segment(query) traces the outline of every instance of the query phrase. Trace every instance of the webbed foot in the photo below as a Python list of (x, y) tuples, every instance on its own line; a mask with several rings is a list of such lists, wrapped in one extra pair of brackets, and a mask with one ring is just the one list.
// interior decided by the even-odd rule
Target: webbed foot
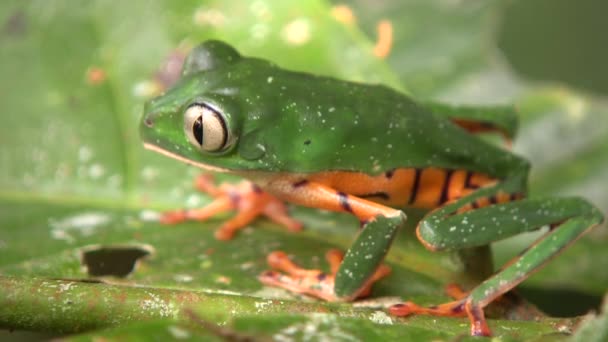
[(380, 265), (372, 277), (365, 284), (358, 293), (355, 298), (341, 298), (335, 295), (334, 289), (335, 277), (344, 256), (342, 252), (334, 249), (327, 251), (325, 256), (329, 266), (330, 274), (317, 269), (304, 269), (295, 264), (288, 258), (287, 254), (281, 251), (276, 251), (269, 254), (267, 260), (271, 268), (276, 269), (264, 272), (257, 278), (265, 285), (283, 288), (296, 293), (308, 295), (328, 301), (342, 301), (365, 297), (371, 293), (371, 289), (374, 283), (380, 279), (388, 275), (391, 271), (389, 267), (385, 265)]

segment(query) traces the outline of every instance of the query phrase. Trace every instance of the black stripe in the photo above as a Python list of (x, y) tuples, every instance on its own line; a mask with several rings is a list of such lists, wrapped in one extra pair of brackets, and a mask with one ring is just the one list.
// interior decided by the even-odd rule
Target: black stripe
[(293, 183), (293, 187), (296, 188), (303, 186), (307, 184), (308, 184), (308, 180), (304, 179), (302, 180), (301, 180), (295, 183)]
[(337, 192), (339, 199), (340, 204), (345, 211), (350, 212), (352, 213), (353, 211), (350, 205), (347, 194), (342, 192)]
[(252, 187), (253, 191), (254, 192), (258, 194), (263, 193), (263, 191), (261, 187), (254, 183), (252, 183)]
[(410, 193), (410, 197), (408, 203), (411, 204), (415, 201), (417, 194), (419, 186), (422, 170), (418, 168), (415, 168), (415, 176), (411, 192)]
[(479, 205), (476, 200), (472, 202), (471, 203), (473, 209), (478, 209), (479, 207)]
[(448, 195), (449, 187), (454, 170), (448, 170), (446, 171), (445, 180), (442, 189), (440, 198), (438, 204), (442, 204), (446, 202), (448, 199)]
[(377, 192), (373, 193), (370, 193), (358, 195), (353, 195), (360, 198), (366, 198), (377, 197), (381, 198), (385, 200), (389, 200), (390, 198), (390, 196), (385, 192)]
[(464, 310), (464, 303), (462, 304), (460, 304), (452, 308), (451, 307), (451, 312), (455, 314), (458, 314), (463, 312)]
[(467, 171), (464, 184), (465, 188), (474, 188), (474, 186), (470, 183), (471, 181), (472, 175), (473, 177), (474, 172), (470, 171)]
[(385, 172), (385, 177), (389, 179), (393, 177), (394, 173), (394, 169), (390, 170)]
[(488, 198), (490, 203), (492, 204), (490, 205), (494, 205), (497, 204), (497, 200), (496, 196), (489, 196)]
[(509, 199), (510, 201), (514, 201), (518, 199), (518, 194), (514, 193), (510, 193), (509, 195)]

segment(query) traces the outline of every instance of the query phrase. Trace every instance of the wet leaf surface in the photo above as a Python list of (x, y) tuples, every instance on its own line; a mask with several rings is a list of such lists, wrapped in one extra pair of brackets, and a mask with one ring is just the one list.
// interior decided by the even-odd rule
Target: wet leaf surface
[[(290, 252), (298, 263), (313, 267), (326, 267), (322, 256), (328, 248), (348, 248), (359, 224), (352, 217), (293, 207), (293, 212), (307, 227), (301, 234), (289, 233), (263, 219), (228, 242), (214, 240), (213, 231), (226, 216), (203, 223), (188, 223), (169, 227), (157, 223), (159, 211), (204, 205), (210, 198), (193, 190), (192, 180), (199, 171), (142, 149), (137, 130), (143, 102), (157, 90), (158, 71), (170, 56), (179, 56), (203, 39), (216, 38), (228, 41), (245, 54), (267, 58), (285, 67), (354, 80), (384, 83), (419, 96), (459, 103), (517, 103), (524, 120), (514, 149), (533, 160), (532, 193), (587, 196), (604, 211), (608, 206), (604, 182), (608, 126), (606, 101), (550, 85), (530, 85), (514, 75), (499, 57), (491, 41), (502, 1), (450, 5), (450, 1), (387, 2), (382, 6), (360, 1), (351, 4), (358, 22), (344, 25), (332, 15), (332, 4), (322, 1), (301, 1), (296, 5), (281, 1), (87, 2), (76, 7), (72, 1), (5, 1), (0, 4), (0, 114), (3, 119), (0, 134), (0, 327), (58, 333), (88, 332), (77, 338), (153, 336), (201, 338), (223, 337), (182, 317), (184, 307), (191, 307), (205, 321), (227, 325), (229, 330), (246, 336), (305, 339), (310, 332), (337, 339), (401, 338), (447, 340), (467, 336), (468, 322), (464, 319), (418, 317), (399, 319), (385, 315), (380, 299), (364, 305), (322, 303), (261, 286), (255, 277), (266, 268), (265, 254), (279, 248)], [(428, 252), (416, 241), (412, 229), (420, 212), (409, 212), (409, 227), (401, 232), (387, 260), (395, 272), (375, 287), (374, 296), (390, 301), (395, 296), (428, 305), (446, 300), (442, 287), (452, 280), (469, 286), (474, 280), (462, 276), (463, 265), (455, 255)], [(530, 299), (563, 289), (598, 299), (606, 291), (608, 256), (603, 250), (607, 237), (604, 226), (588, 235), (526, 283)], [(545, 318), (538, 322), (492, 320), (490, 324), (498, 336), (515, 340), (544, 337), (559, 339), (576, 321)], [(146, 258), (107, 262), (123, 267), (122, 277), (91, 278), (81, 259), (94, 251), (112, 253), (150, 251)], [(394, 49), (386, 61), (373, 56), (374, 26), (381, 17), (392, 20), (395, 32)], [(501, 243), (496, 253), (499, 265), (531, 241), (531, 235)], [(203, 299), (211, 305), (196, 304)]]

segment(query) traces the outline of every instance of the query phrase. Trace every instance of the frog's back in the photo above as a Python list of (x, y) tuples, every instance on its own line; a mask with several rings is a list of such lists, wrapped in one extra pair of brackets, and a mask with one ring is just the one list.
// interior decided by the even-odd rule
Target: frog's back
[(374, 175), (397, 169), (418, 169), (435, 168), (449, 170), (464, 170), (482, 173), (495, 178), (505, 178), (511, 169), (526, 163), (514, 155), (482, 140), (459, 127), (446, 118), (434, 115), (407, 96), (385, 86), (350, 82), (275, 68), (273, 73), (266, 73), (256, 77), (263, 86), (255, 90), (250, 98), (264, 96), (266, 105), (263, 111), (274, 114), (273, 123), (266, 126), (266, 134), (278, 142), (271, 146), (272, 152), (280, 161), (278, 170), (293, 172), (316, 172), (332, 170), (353, 171)]

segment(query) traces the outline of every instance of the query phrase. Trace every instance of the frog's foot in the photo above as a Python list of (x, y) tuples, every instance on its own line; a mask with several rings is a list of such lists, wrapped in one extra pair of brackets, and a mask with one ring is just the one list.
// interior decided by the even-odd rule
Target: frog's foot
[(454, 317), (459, 317), (468, 316), (471, 323), (471, 335), (476, 336), (491, 336), (491, 332), (487, 324), (483, 310), (481, 306), (474, 304), (470, 297), (458, 287), (450, 288), (452, 284), (446, 288), (449, 295), (460, 299), (442, 304), (433, 306), (426, 307), (420, 306), (412, 302), (407, 302), (394, 305), (389, 308), (389, 312), (393, 315), (398, 316), (418, 315), (423, 314), (428, 315)]
[(213, 182), (212, 175), (201, 175), (195, 181), (195, 187), (201, 191), (205, 192), (214, 197), (214, 201), (202, 208), (171, 211), (163, 213), (159, 222), (166, 224), (173, 224), (189, 220), (204, 221), (217, 214), (232, 210), (237, 212), (236, 216), (223, 223), (215, 232), (215, 237), (220, 240), (231, 240), (237, 231), (245, 227), (259, 216), (264, 216), (294, 232), (301, 230), (302, 224), (288, 215), (286, 205), (279, 199), (264, 191), (256, 185), (248, 181), (242, 181), (237, 184), (222, 183), (217, 187)]
[(351, 298), (341, 298), (337, 296), (334, 291), (335, 276), (339, 268), (344, 256), (342, 252), (334, 249), (327, 251), (325, 256), (329, 266), (330, 272), (329, 274), (317, 269), (304, 269), (295, 264), (288, 258), (287, 254), (281, 251), (276, 251), (269, 254), (267, 260), (270, 267), (278, 271), (269, 270), (261, 274), (258, 278), (265, 285), (284, 288), (292, 292), (309, 295), (315, 297), (328, 301), (343, 301), (368, 296), (374, 283), (380, 279), (390, 274), (390, 267), (381, 264), (372, 277), (368, 280), (357, 294)]

